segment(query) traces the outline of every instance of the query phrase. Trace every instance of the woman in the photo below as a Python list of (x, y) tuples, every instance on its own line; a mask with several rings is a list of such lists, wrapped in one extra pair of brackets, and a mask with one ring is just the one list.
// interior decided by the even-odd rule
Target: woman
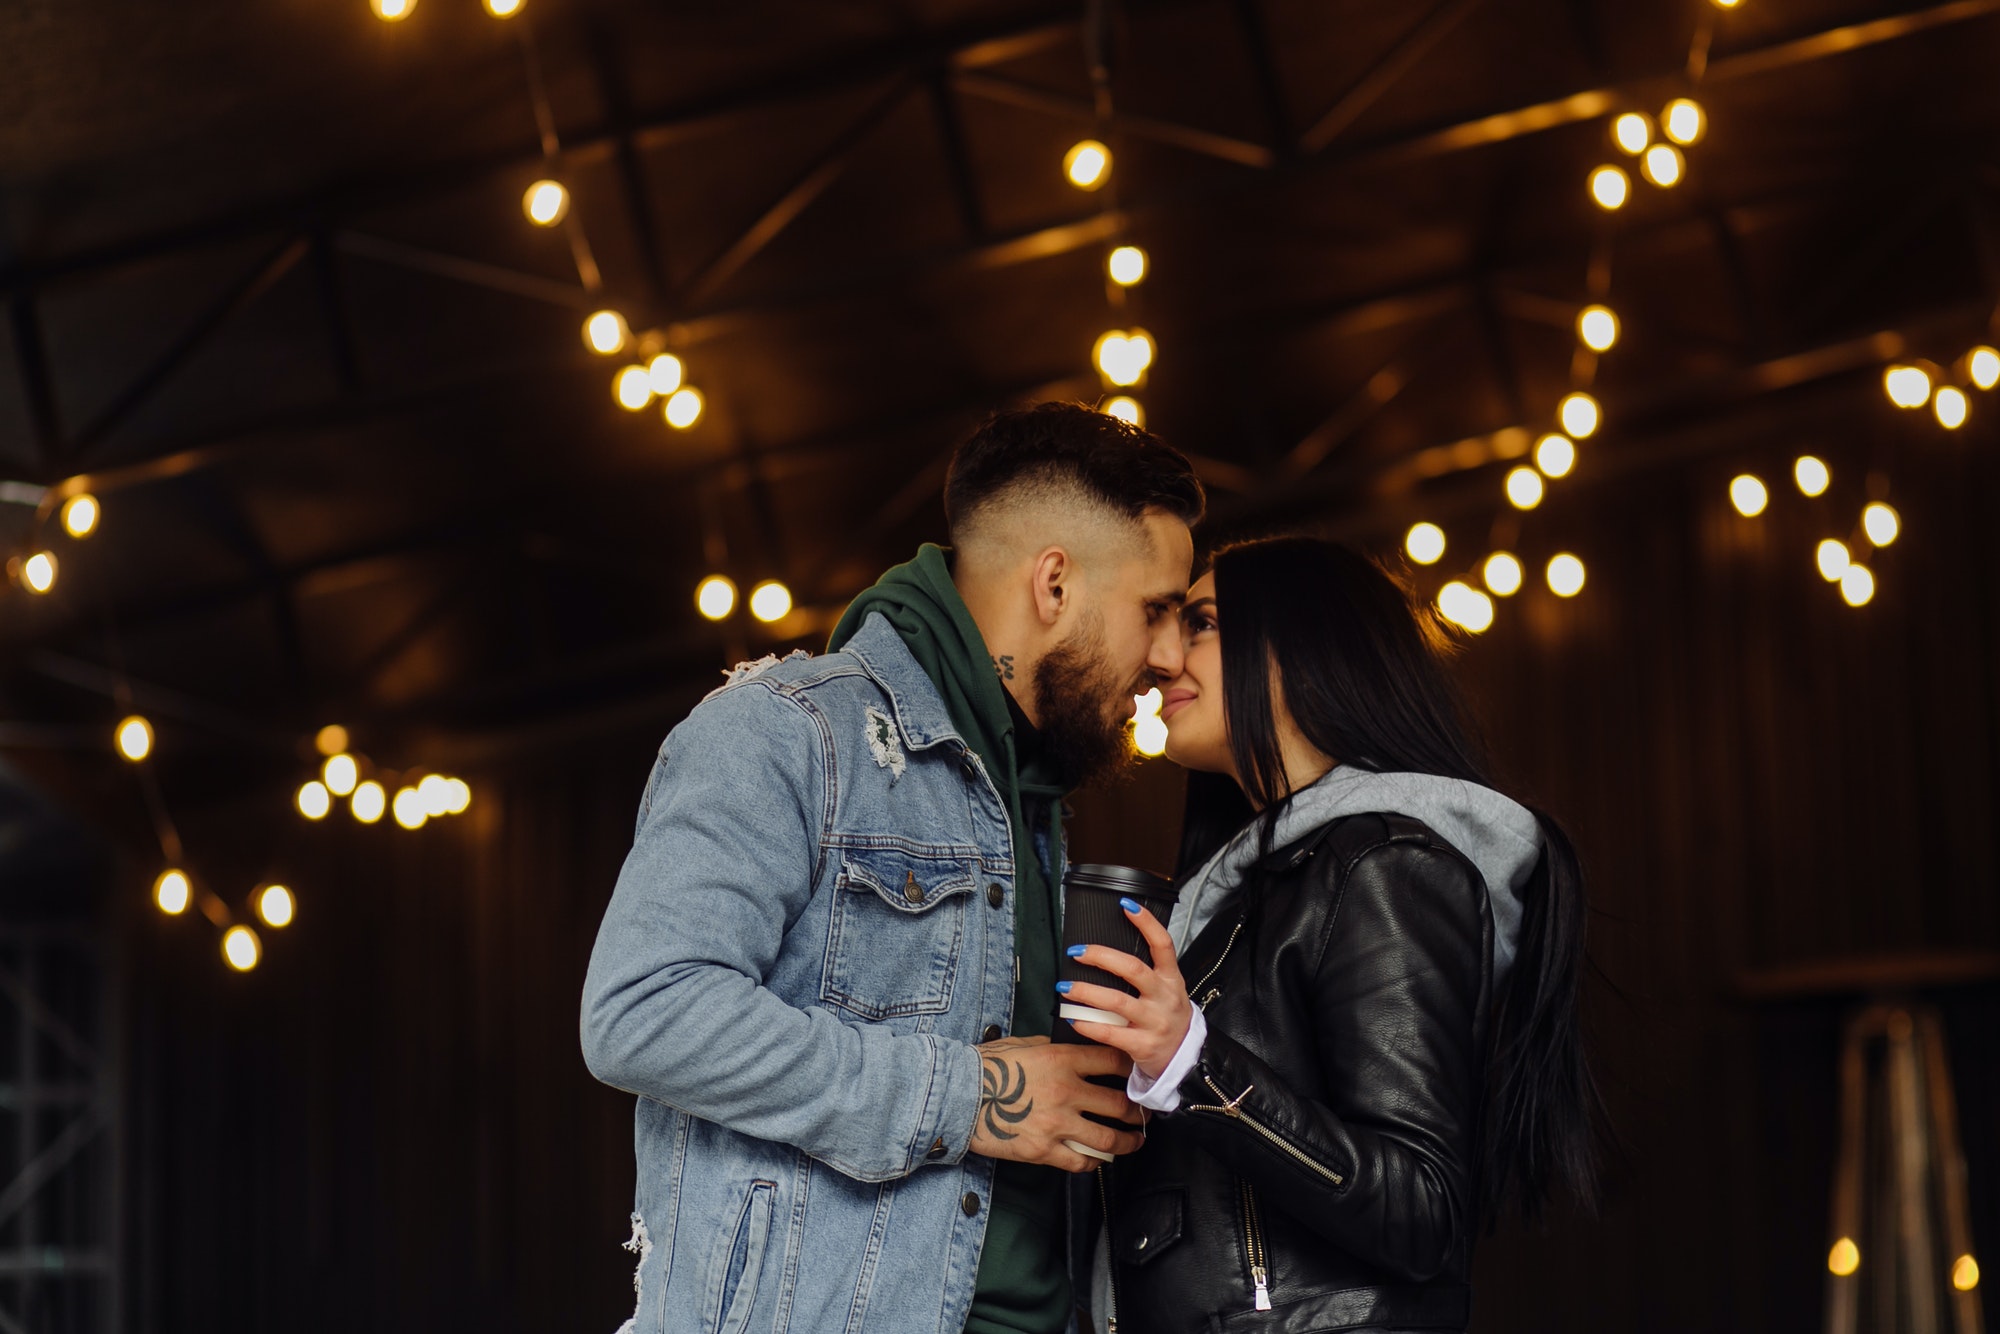
[(1189, 592), (1184, 673), (1162, 685), (1169, 756), (1191, 770), (1174, 932), (1128, 901), (1155, 963), (1093, 945), (1080, 957), (1137, 985), (1138, 995), (1064, 983), (1065, 999), (1121, 1014), (1129, 1027), (1078, 1022), (1077, 1031), (1132, 1055), (1131, 1097), (1156, 1111), (1145, 1148), (1105, 1171), (1109, 1221), (1099, 1242), (1094, 1306), (1099, 1330), (1463, 1330), (1469, 1315), (1468, 1265), (1478, 1224), (1511, 1203), (1532, 1217), (1558, 1192), (1590, 1203), (1598, 1100), (1578, 1025), (1584, 903), (1577, 858), (1559, 827), (1489, 785), (1427, 617), (1385, 573), (1348, 548), (1292, 537), (1226, 549)]

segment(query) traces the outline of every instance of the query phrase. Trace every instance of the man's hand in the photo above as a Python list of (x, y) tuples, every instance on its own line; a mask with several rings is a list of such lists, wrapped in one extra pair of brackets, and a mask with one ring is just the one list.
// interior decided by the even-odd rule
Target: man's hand
[(1138, 1120), (1137, 1110), (1122, 1090), (1087, 1083), (1089, 1076), (1127, 1076), (1132, 1062), (1123, 1053), (1098, 1045), (1056, 1045), (1042, 1037), (1002, 1039), (976, 1046), (981, 1059), (982, 1088), (969, 1151), (993, 1158), (1050, 1165), (1069, 1172), (1085, 1172), (1100, 1163), (1063, 1145), (1066, 1138), (1115, 1155), (1136, 1151), (1144, 1141), (1141, 1133), (1114, 1130), (1083, 1118), (1084, 1111), (1119, 1120)]

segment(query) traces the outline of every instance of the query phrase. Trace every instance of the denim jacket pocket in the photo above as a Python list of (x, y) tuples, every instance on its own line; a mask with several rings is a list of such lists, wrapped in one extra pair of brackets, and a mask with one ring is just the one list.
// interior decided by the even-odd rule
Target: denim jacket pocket
[(776, 1182), (762, 1180), (753, 1182), (734, 1229), (728, 1233), (728, 1247), (719, 1253), (719, 1260), (710, 1283), (710, 1299), (707, 1305), (713, 1316), (707, 1328), (718, 1334), (743, 1334), (749, 1325), (771, 1227)]
[(918, 853), (898, 846), (848, 849), (835, 890), (822, 986), (822, 1000), (870, 1020), (948, 1011), (964, 940), (967, 909), (975, 883), (969, 856)]

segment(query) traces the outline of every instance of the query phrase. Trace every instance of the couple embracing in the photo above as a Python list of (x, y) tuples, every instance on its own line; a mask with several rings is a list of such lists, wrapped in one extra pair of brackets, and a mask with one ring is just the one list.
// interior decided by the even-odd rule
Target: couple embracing
[[(581, 1016), (584, 1056), (597, 1078), (636, 1095), (635, 1334), (1004, 1334), (1465, 1329), (1470, 1256), (1483, 1221), (1512, 1205), (1533, 1214), (1554, 1193), (1589, 1196), (1595, 1095), (1578, 1028), (1584, 901), (1575, 853), (1554, 822), (1494, 790), (1460, 708), (1433, 623), (1390, 576), (1344, 546), (1292, 537), (1225, 548), (1190, 586), (1202, 491), (1186, 459), (1152, 435), (1078, 405), (997, 414), (956, 450), (945, 491), (952, 549), (926, 546), (853, 602), (826, 652), (742, 666), (665, 739), (590, 963)], [(1122, 762), (1133, 695), (1161, 688), (1169, 757), (1190, 770), (1175, 910), (1167, 923), (1129, 903), (1152, 961), (1090, 945), (1081, 960), (1125, 980), (1133, 993), (1060, 982), (1065, 794)], [(1124, 1024), (1077, 1022), (1086, 1043), (1050, 1042), (1062, 999), (1118, 1015)]]

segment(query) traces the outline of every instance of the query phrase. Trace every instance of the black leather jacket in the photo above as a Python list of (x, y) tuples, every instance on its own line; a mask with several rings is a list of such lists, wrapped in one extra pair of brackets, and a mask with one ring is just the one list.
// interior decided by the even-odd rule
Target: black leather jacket
[(1475, 1171), (1490, 999), (1492, 921), (1484, 881), (1470, 862), (1417, 820), (1371, 813), (1338, 819), (1264, 858), (1247, 876), (1242, 895), (1191, 942), (1181, 968), (1209, 1026), (1202, 1058), (1180, 1089), (1181, 1110), (1152, 1120), (1145, 1148), (1106, 1170), (1116, 1322), (1121, 1333), (1464, 1329), (1469, 1313), (1468, 1269), (1477, 1220)]

